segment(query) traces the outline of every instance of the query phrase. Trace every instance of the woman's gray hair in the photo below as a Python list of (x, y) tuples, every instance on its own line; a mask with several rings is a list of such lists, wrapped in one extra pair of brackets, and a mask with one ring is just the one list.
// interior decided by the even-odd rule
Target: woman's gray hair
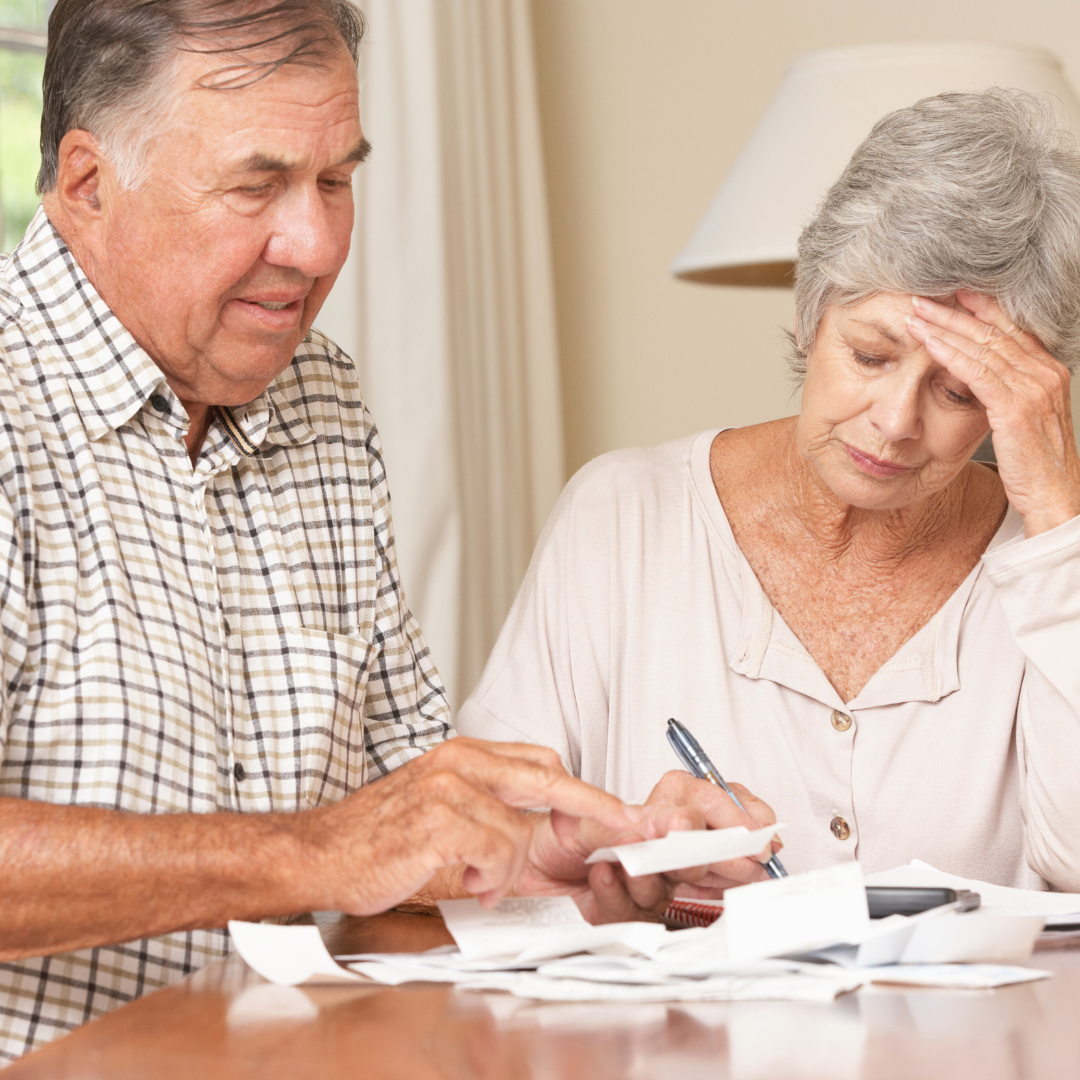
[(884, 116), (859, 147), (799, 238), (795, 285), (797, 336), (793, 338), (792, 370), (801, 381), (822, 318), (830, 304), (850, 304), (882, 291), (943, 298), (968, 289), (994, 297), (1014, 324), (1037, 335), (1047, 350), (1074, 371), (1080, 364), (1080, 160), (1072, 137), (1061, 129), (1050, 104), (1032, 93), (994, 88), (983, 93), (944, 93)]
[(222, 56), (224, 65), (201, 80), (199, 86), (220, 92), (246, 87), (287, 65), (321, 66), (336, 48), (346, 47), (355, 64), (364, 27), (363, 16), (349, 0), (57, 0), (50, 17), (43, 87), (41, 134), (42, 161), (37, 182), (39, 195), (51, 191), (57, 183), (59, 145), (65, 133), (76, 128), (89, 131), (103, 147), (123, 189), (137, 187), (145, 177), (146, 141), (166, 125), (178, 95), (174, 68), (183, 51)]

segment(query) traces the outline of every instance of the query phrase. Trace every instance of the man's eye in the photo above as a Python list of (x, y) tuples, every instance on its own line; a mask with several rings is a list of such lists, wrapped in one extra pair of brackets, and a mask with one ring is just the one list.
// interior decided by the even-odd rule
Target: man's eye
[(266, 184), (251, 186), (243, 186), (238, 189), (244, 194), (257, 197), (267, 193), (272, 189), (272, 184), (266, 183)]
[(333, 179), (325, 178), (319, 181), (323, 187), (335, 190), (351, 188), (352, 184), (351, 179)]

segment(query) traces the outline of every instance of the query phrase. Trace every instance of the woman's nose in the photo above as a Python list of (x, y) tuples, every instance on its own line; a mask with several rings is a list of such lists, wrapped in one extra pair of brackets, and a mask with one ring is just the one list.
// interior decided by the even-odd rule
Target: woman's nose
[(870, 422), (886, 441), (895, 442), (919, 438), (922, 432), (919, 382), (906, 381), (898, 385), (880, 385), (880, 394), (869, 413)]

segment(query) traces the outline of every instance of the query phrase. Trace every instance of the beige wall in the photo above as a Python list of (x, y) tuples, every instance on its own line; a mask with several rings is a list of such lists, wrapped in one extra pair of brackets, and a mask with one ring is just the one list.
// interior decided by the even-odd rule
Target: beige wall
[(800, 53), (829, 46), (936, 39), (1032, 44), (1050, 48), (1062, 58), (1073, 86), (1080, 89), (1080, 3), (1074, 0), (914, 0), (886, 5), (853, 0), (532, 0), (554, 251), (568, 463), (571, 472), (596, 454), (621, 446), (651, 444), (710, 426), (756, 422), (795, 411), (784, 372), (782, 328), (790, 325), (790, 292), (692, 285), (672, 280), (666, 268), (694, 227), (777, 86), (786, 63)]

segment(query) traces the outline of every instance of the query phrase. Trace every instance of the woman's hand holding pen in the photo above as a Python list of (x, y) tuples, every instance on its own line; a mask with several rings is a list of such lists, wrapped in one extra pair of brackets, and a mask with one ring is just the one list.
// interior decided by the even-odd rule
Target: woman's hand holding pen
[(588, 819), (569, 819), (557, 813), (538, 821), (533, 843), (517, 889), (522, 895), (571, 894), (589, 920), (595, 923), (658, 917), (675, 895), (696, 898), (719, 898), (724, 889), (769, 878), (762, 864), (783, 846), (777, 839), (756, 858), (742, 858), (706, 867), (698, 867), (662, 874), (630, 877), (617, 865), (605, 862), (588, 867), (583, 860), (598, 847), (656, 838), (676, 830), (742, 826), (753, 829), (776, 823), (772, 809), (740, 785), (730, 785), (746, 810), (740, 809), (724, 790), (679, 769), (663, 775), (643, 807), (644, 815), (633, 831), (617, 834)]
[(656, 874), (631, 877), (618, 865), (605, 862), (589, 865), (584, 860), (598, 848), (660, 838), (670, 831), (705, 828), (705, 818), (693, 807), (682, 808), (659, 802), (651, 806), (631, 808), (642, 816), (631, 831), (614, 831), (588, 818), (572, 819), (556, 812), (538, 819), (528, 859), (516, 890), (522, 895), (570, 895), (590, 922), (597, 923), (629, 921), (659, 918), (685, 880), (697, 880), (706, 874), (706, 868), (691, 869), (674, 874)]
[[(741, 810), (727, 793), (717, 786), (677, 769), (666, 773), (653, 789), (646, 803), (647, 807), (669, 806), (680, 810), (699, 814), (708, 828), (727, 828), (740, 825), (752, 830), (776, 823), (776, 817), (770, 806), (737, 783), (729, 784), (746, 811)], [(777, 838), (755, 858), (742, 858), (687, 872), (683, 871), (669, 875), (680, 879), (678, 895), (695, 898), (719, 898), (724, 889), (769, 878), (762, 863), (781, 850), (783, 843)]]

